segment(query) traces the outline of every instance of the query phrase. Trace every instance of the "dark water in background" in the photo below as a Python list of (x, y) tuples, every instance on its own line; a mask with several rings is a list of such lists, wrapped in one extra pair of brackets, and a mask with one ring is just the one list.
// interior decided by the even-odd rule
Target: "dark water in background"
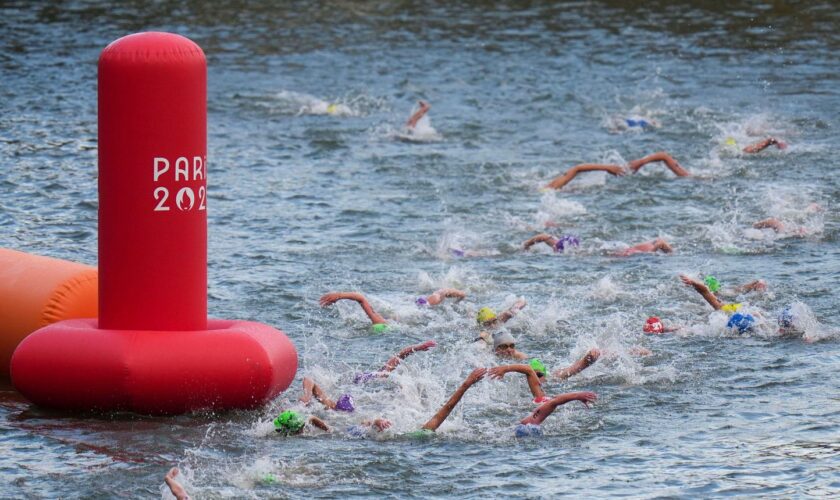
[[(840, 490), (840, 451), (836, 287), (839, 279), (836, 156), (840, 16), (833, 2), (798, 4), (778, 1), (759, 5), (743, 2), (621, 2), (417, 4), (393, 2), (266, 3), (121, 2), (117, 7), (79, 1), (40, 5), (5, 1), (0, 8), (0, 246), (96, 264), (96, 60), (110, 41), (139, 30), (166, 30), (186, 35), (203, 47), (209, 62), (209, 309), (215, 317), (253, 319), (283, 328), (300, 348), (302, 374), (315, 375), (332, 394), (353, 391), (360, 416), (323, 415), (340, 428), (363, 416), (387, 415), (396, 431), (370, 441), (330, 435), (279, 440), (266, 423), (293, 394), (260, 411), (157, 419), (123, 416), (106, 419), (62, 418), (38, 411), (6, 391), (0, 411), (0, 497), (156, 497), (168, 466), (181, 465), (195, 497), (414, 496), (764, 496), (836, 496)], [(510, 304), (520, 295), (530, 306), (509, 325), (521, 348), (557, 368), (596, 346), (613, 354), (582, 374), (547, 391), (595, 390), (601, 399), (592, 411), (572, 404), (550, 417), (541, 440), (515, 441), (510, 430), (532, 407), (520, 379), (476, 385), (433, 441), (419, 444), (397, 436), (426, 420), (473, 367), (494, 362), (468, 342), (476, 333), (472, 319), (478, 307)], [(739, 299), (768, 319), (756, 335), (737, 338), (724, 334), (718, 316), (675, 278), (680, 273), (713, 273), (728, 284), (764, 277), (770, 292)], [(626, 161), (664, 148), (700, 178), (675, 179), (660, 166), (620, 179), (591, 174), (558, 193), (541, 193), (538, 187), (576, 162)], [(339, 289), (362, 289), (382, 311), (401, 317), (397, 332), (373, 337), (356, 307), (318, 308), (320, 294)], [(351, 374), (377, 366), (401, 346), (434, 337), (440, 348), (410, 358), (387, 383), (354, 388)], [(548, 220), (582, 237), (582, 247), (568, 256), (518, 250)], [(420, 143), (397, 140), (401, 125), (418, 98), (429, 99), (436, 138)], [(467, 302), (433, 311), (415, 310), (412, 299), (439, 286), (459, 286), (470, 292)], [(796, 301), (812, 343), (774, 335), (775, 310)], [(667, 237), (678, 249), (673, 256), (609, 257), (609, 250), (658, 236)], [(792, 146), (746, 158), (725, 143), (730, 136), (740, 144), (771, 134), (786, 138)], [(806, 229), (806, 238), (781, 238), (749, 229), (751, 222), (771, 215)], [(644, 318), (654, 313), (687, 327), (682, 335), (650, 339), (638, 333)], [(646, 132), (616, 130), (615, 121), (633, 116), (657, 119), (662, 127)], [(453, 260), (446, 247), (473, 248), (484, 257)], [(633, 344), (648, 347), (656, 354), (640, 360), (627, 353)], [(322, 114), (327, 102), (346, 105), (346, 117)]]

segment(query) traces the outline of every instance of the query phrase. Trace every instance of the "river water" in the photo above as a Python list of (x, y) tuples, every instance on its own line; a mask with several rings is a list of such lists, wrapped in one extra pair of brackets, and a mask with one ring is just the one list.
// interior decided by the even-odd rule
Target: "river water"
[[(840, 351), (835, 291), (840, 279), (835, 142), (840, 104), (840, 41), (835, 3), (669, 2), (269, 2), (183, 3), (11, 2), (0, 4), (0, 245), (96, 265), (96, 62), (108, 42), (137, 31), (162, 30), (188, 35), (208, 57), (209, 309), (214, 317), (257, 320), (283, 329), (298, 346), (301, 367), (294, 385), (267, 408), (246, 412), (155, 418), (126, 415), (73, 419), (38, 410), (7, 389), (0, 406), (0, 498), (167, 497), (161, 477), (173, 464), (179, 466), (194, 498), (591, 496), (668, 497), (753, 496), (785, 498), (840, 495)], [(592, 410), (573, 402), (549, 416), (540, 439), (514, 439), (511, 429), (534, 408), (521, 378), (475, 385), (433, 440), (417, 442), (400, 435), (423, 424), (473, 367), (498, 364), (486, 350), (473, 343), (477, 308), (509, 306), (520, 296), (529, 304), (507, 327), (521, 349), (557, 369), (597, 346), (605, 354), (594, 366), (568, 381), (547, 385), (548, 393), (591, 389), (600, 396)], [(359, 409), (354, 415), (319, 412), (340, 432), (281, 439), (269, 423), (279, 410), (294, 405), (302, 375), (314, 376), (332, 396), (352, 391)], [(758, 330), (745, 336), (726, 332), (724, 317), (678, 280), (679, 273), (716, 276), (727, 286), (764, 278), (768, 291), (733, 297), (759, 318)], [(669, 150), (695, 177), (681, 178), (654, 164), (633, 176), (584, 175), (559, 192), (543, 192), (540, 186), (578, 162), (625, 162), (657, 150)], [(362, 290), (397, 326), (385, 335), (372, 334), (361, 311), (347, 302), (322, 310), (317, 298), (330, 290)], [(438, 348), (409, 357), (388, 380), (356, 387), (353, 374), (376, 368), (402, 346), (435, 338)], [(520, 248), (524, 239), (545, 230), (579, 236), (581, 246), (563, 254)], [(444, 285), (467, 290), (468, 300), (429, 311), (416, 308), (413, 299)], [(674, 254), (615, 258), (611, 251), (662, 236), (675, 246)], [(391, 431), (357, 440), (339, 431), (365, 417), (391, 419)], [(402, 126), (419, 98), (433, 105), (417, 136), (404, 137)], [(641, 334), (643, 320), (653, 314), (683, 329), (655, 339)], [(775, 314), (792, 303), (802, 334), (778, 335)], [(772, 134), (790, 145), (746, 156), (738, 148)], [(754, 221), (778, 217), (792, 230), (782, 234), (750, 228)], [(657, 129), (626, 128), (626, 118), (657, 122)], [(636, 357), (634, 347), (651, 349), (653, 356)]]

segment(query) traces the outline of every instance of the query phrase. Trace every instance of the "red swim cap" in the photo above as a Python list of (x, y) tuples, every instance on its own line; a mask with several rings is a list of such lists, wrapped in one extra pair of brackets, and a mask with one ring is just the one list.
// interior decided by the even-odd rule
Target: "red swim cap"
[(546, 402), (552, 399), (547, 396), (543, 396), (541, 397), (537, 397), (533, 399), (533, 403), (536, 404), (541, 404)]
[(660, 334), (664, 333), (664, 327), (659, 318), (657, 317), (649, 317), (643, 327), (643, 331), (646, 333), (656, 334)]

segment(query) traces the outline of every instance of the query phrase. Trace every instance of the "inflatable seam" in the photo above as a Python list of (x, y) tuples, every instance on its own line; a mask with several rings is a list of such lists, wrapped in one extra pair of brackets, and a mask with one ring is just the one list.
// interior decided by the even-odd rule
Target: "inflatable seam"
[(98, 274), (81, 277), (74, 277), (64, 282), (53, 291), (46, 303), (41, 319), (39, 329), (53, 323), (66, 319), (75, 319), (73, 318), (65, 318), (63, 313), (65, 312), (63, 305), (74, 290), (85, 284), (98, 279)]

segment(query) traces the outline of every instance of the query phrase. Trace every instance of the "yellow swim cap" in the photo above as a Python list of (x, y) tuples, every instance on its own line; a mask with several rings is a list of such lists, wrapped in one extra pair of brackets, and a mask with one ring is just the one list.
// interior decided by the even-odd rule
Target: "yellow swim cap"
[(496, 314), (491, 308), (487, 307), (482, 307), (478, 312), (477, 317), (477, 321), (480, 325), (496, 318)]
[(327, 107), (327, 113), (329, 114), (333, 114), (337, 113), (338, 109), (338, 108), (337, 104), (329, 104)]
[(721, 307), (722, 310), (728, 313), (733, 313), (737, 311), (742, 307), (740, 303), (733, 303), (731, 304), (726, 304)]
[(737, 144), (734, 138), (730, 137), (727, 137), (725, 140), (725, 144), (729, 146), (737, 146)]

